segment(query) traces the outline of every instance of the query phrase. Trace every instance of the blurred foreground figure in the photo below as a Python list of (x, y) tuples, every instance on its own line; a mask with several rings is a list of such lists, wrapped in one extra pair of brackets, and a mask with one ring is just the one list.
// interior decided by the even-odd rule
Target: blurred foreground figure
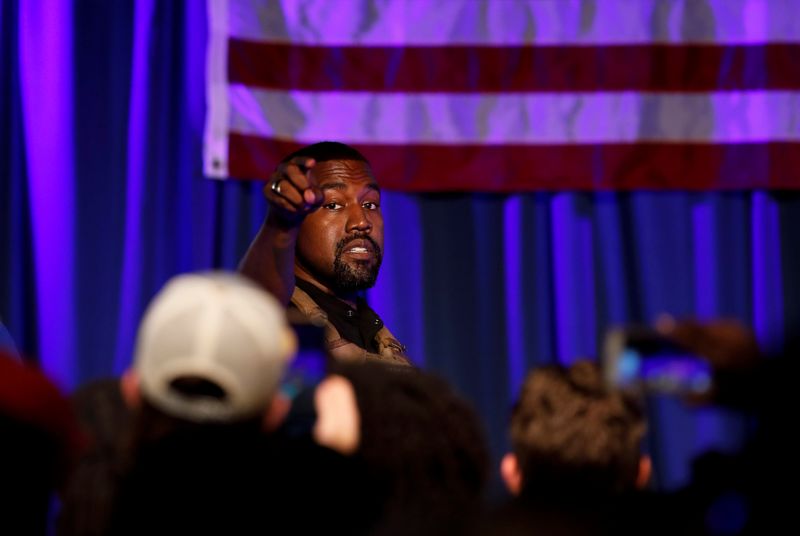
[(800, 356), (800, 340), (796, 332), (791, 334), (789, 342), (781, 350), (770, 355), (763, 355), (751, 330), (739, 321), (732, 319), (716, 319), (704, 322), (694, 320), (664, 318), (656, 325), (660, 332), (695, 354), (708, 360), (713, 370), (713, 390), (703, 399), (686, 400), (692, 405), (713, 404), (741, 412), (749, 417), (751, 424), (750, 433), (743, 449), (737, 453), (707, 452), (695, 459), (691, 483), (674, 496), (673, 512), (684, 517), (687, 530), (700, 534), (779, 534), (795, 526), (796, 493), (789, 491), (799, 475), (792, 423), (797, 415), (790, 396), (798, 387)]
[(3, 513), (2, 532), (12, 534), (46, 534), (54, 493), (62, 490), (85, 444), (85, 439), (81, 433), (68, 400), (46, 376), (33, 366), (19, 362), (18, 358), (0, 350), (0, 439), (0, 503)]
[(140, 533), (158, 531), (244, 527), (261, 519), (257, 503), (264, 495), (251, 492), (266, 489), (253, 475), (264, 476), (263, 424), (268, 418), (282, 375), (296, 348), (295, 335), (286, 321), (284, 308), (265, 291), (247, 279), (232, 273), (185, 274), (171, 279), (150, 304), (139, 327), (133, 366), (119, 386), (125, 400), (124, 407), (133, 409), (126, 428), (113, 430), (108, 444), (101, 443), (82, 461), (82, 469), (73, 481), (60, 524), (61, 534)]
[(134, 418), (131, 438), (111, 522), (110, 533), (140, 534), (155, 529), (193, 532), (264, 527), (267, 520), (260, 509), (267, 498), (265, 480), (268, 460), (267, 439), (261, 428), (285, 370), (296, 349), (296, 340), (279, 303), (253, 283), (233, 274), (211, 273), (178, 276), (169, 282), (149, 306), (140, 325), (128, 395), (137, 412)]
[(355, 527), (360, 534), (383, 535), (457, 535), (469, 533), (480, 516), (483, 494), (488, 474), (488, 452), (480, 421), (470, 406), (441, 379), (415, 369), (372, 363), (361, 365), (339, 365), (317, 391), (323, 405), (337, 408), (334, 414), (318, 422), (315, 432), (319, 440), (323, 437), (337, 437), (340, 444), (350, 445), (353, 459), (361, 469), (361, 478), (342, 483), (353, 497), (360, 497), (358, 507), (360, 523)]
[(514, 451), (504, 458), (501, 469), (503, 478), (512, 494), (560, 499), (566, 497), (573, 501), (583, 497), (591, 501), (605, 495), (622, 493), (643, 487), (650, 475), (650, 460), (640, 452), (646, 429), (644, 415), (639, 400), (607, 388), (597, 364), (589, 361), (579, 361), (568, 368), (557, 365), (546, 366), (533, 371), (525, 381), (511, 417), (511, 438)]
[(505, 456), (501, 465), (501, 475), (514, 499), (491, 523), (486, 533), (595, 534), (613, 533), (619, 525), (614, 518), (621, 503), (647, 483), (651, 468), (650, 459), (642, 454), (641, 448), (646, 429), (644, 416), (640, 401), (621, 392), (606, 387), (599, 367), (594, 362), (578, 361), (569, 368), (553, 365), (537, 368), (527, 377), (512, 413), (510, 431), (513, 451)]

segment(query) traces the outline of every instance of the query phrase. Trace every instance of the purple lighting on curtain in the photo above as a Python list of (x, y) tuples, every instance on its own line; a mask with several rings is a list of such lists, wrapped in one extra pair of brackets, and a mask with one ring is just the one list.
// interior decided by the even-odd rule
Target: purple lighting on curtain
[(553, 278), (555, 285), (555, 305), (557, 348), (558, 361), (569, 366), (577, 358), (594, 356), (596, 352), (596, 332), (595, 319), (596, 309), (594, 297), (592, 229), (591, 222), (576, 209), (575, 204), (580, 201), (574, 193), (559, 193), (554, 196), (552, 204), (553, 254)]
[(715, 240), (716, 233), (714, 227), (712, 200), (708, 196), (704, 196), (700, 202), (692, 209), (692, 216), (694, 232), (693, 252), (694, 256), (695, 294), (695, 312), (701, 318), (706, 319), (711, 318), (719, 314), (717, 299), (718, 293), (717, 289), (718, 283), (715, 261), (717, 257), (717, 250)]
[(73, 223), (74, 199), (73, 113), (72, 2), (45, 3), (35, 0), (21, 0), (19, 6), (19, 33), (20, 63), (26, 154), (28, 169), (36, 274), (40, 359), (45, 371), (66, 387), (72, 386), (76, 369), (73, 276), (74, 227)]
[(141, 232), (142, 206), (144, 199), (146, 154), (148, 95), (148, 72), (151, 23), (154, 11), (154, 0), (141, 0), (135, 3), (133, 59), (128, 130), (127, 185), (124, 251), (122, 277), (120, 288), (122, 293), (118, 325), (118, 336), (114, 367), (115, 372), (120, 373), (130, 364), (131, 354), (141, 309), (141, 293), (142, 239)]
[(504, 212), (503, 234), (505, 238), (504, 252), (505, 289), (507, 317), (508, 371), (509, 391), (513, 400), (517, 397), (526, 373), (524, 349), (524, 325), (523, 321), (525, 317), (523, 303), (525, 298), (522, 286), (522, 265), (521, 252), (523, 247), (522, 231), (523, 227), (522, 216), (522, 197), (514, 196), (507, 201)]
[(754, 192), (752, 200), (752, 217), (753, 323), (756, 334), (762, 346), (766, 348), (783, 341), (783, 297), (781, 259), (781, 237), (777, 203), (765, 192)]
[(567, 194), (555, 194), (552, 203), (552, 225), (554, 301), (556, 345), (556, 356), (559, 362), (568, 363), (574, 352), (574, 319), (572, 305), (577, 303), (572, 282), (568, 277), (574, 265), (571, 251), (573, 235), (571, 231), (568, 210), (571, 206), (571, 197)]
[[(716, 242), (718, 234), (714, 221), (715, 207), (711, 196), (703, 196), (692, 209), (693, 235), (693, 254), (695, 309), (697, 316), (702, 319), (711, 319), (721, 315), (719, 299), (719, 273), (715, 260), (719, 258), (719, 249)], [(697, 411), (695, 421), (696, 435), (694, 449), (699, 453), (715, 447), (724, 430), (724, 423), (716, 411)]]
[(600, 294), (605, 293), (605, 306), (608, 313), (605, 329), (630, 321), (632, 317), (629, 307), (630, 302), (627, 264), (631, 261), (625, 257), (625, 251), (622, 236), (623, 225), (620, 220), (620, 210), (616, 195), (612, 192), (596, 196), (595, 206), (598, 216), (596, 222), (601, 248), (606, 253), (599, 255), (600, 269), (602, 269), (604, 286), (599, 290)]
[[(409, 357), (419, 366), (425, 366), (425, 334), (424, 317), (420, 313), (423, 309), (424, 290), (422, 286), (425, 260), (422, 256), (423, 231), (418, 209), (411, 198), (407, 195), (391, 192), (383, 192), (381, 202), (385, 225), (384, 230), (384, 260), (376, 286), (368, 292), (368, 300), (385, 322), (391, 331), (408, 347)], [(393, 263), (393, 259), (403, 259)]]

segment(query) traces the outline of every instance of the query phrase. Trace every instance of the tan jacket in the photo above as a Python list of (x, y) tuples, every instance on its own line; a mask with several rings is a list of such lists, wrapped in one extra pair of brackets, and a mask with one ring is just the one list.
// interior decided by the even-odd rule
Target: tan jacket
[(343, 361), (362, 362), (369, 360), (376, 360), (401, 365), (411, 365), (405, 352), (406, 348), (397, 340), (385, 326), (380, 329), (374, 338), (381, 353), (372, 353), (343, 338), (328, 320), (327, 315), (309, 295), (296, 286), (290, 302), (302, 313), (313, 321), (321, 321), (325, 328), (325, 343), (331, 355), (335, 358)]

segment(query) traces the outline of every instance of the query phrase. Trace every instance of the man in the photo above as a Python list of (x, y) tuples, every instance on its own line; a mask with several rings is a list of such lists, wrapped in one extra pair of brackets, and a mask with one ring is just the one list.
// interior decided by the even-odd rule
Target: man
[[(289, 403), (280, 386), (303, 337), (296, 324), (290, 328), (284, 307), (258, 285), (237, 273), (212, 272), (183, 274), (172, 278), (150, 303), (139, 327), (133, 366), (119, 379), (92, 381), (74, 395), (80, 421), (92, 440), (64, 494), (58, 525), (58, 535), (142, 534), (146, 532), (249, 533), (264, 526), (281, 534), (284, 523), (298, 533), (316, 533), (348, 524), (360, 516), (351, 495), (341, 494), (343, 480), (363, 481), (357, 459), (348, 457), (359, 445), (359, 430), (351, 420), (359, 417), (346, 409), (354, 405), (352, 388), (339, 377), (323, 378), (314, 394), (313, 409), (315, 420), (307, 430), (304, 423), (290, 423)], [(0, 410), (4, 398), (0, 387)], [(271, 505), (265, 516), (264, 504)]]
[(598, 365), (586, 360), (579, 360), (568, 368), (556, 365), (542, 367), (532, 372), (525, 380), (520, 397), (513, 410), (510, 429), (513, 452), (506, 455), (502, 461), (501, 474), (510, 492), (515, 495), (538, 495), (555, 497), (561, 493), (572, 501), (580, 494), (587, 494), (591, 497), (628, 492), (645, 487), (651, 471), (650, 458), (641, 454), (641, 444), (646, 430), (644, 415), (638, 400), (621, 392), (607, 388)]
[(355, 438), (356, 457), (366, 470), (366, 480), (360, 482), (351, 477), (347, 483), (351, 495), (362, 494), (358, 499), (364, 521), (371, 526), (367, 533), (373, 535), (446, 535), (469, 534), (482, 513), (482, 499), (488, 475), (489, 453), (480, 419), (472, 407), (441, 378), (415, 368), (388, 366), (380, 363), (352, 364), (336, 364), (330, 379), (340, 383), (325, 386), (326, 390), (349, 389), (351, 397), (339, 396), (337, 407), (328, 407), (331, 419), (337, 419), (339, 434), (355, 427), (356, 433), (346, 434)]
[(501, 462), (501, 475), (514, 500), (499, 512), (486, 532), (493, 534), (517, 534), (538, 531), (543, 534), (563, 534), (584, 535), (653, 532), (640, 523), (641, 518), (631, 513), (643, 511), (642, 498), (638, 493), (647, 483), (651, 468), (650, 458), (641, 454), (641, 445), (645, 432), (645, 419), (638, 400), (606, 387), (601, 372), (595, 363), (581, 359), (570, 367), (551, 365), (534, 370), (525, 380), (520, 397), (513, 410), (510, 429), (513, 452), (506, 455)]
[[(255, 283), (235, 273), (212, 272), (180, 275), (171, 279), (151, 302), (139, 326), (133, 366), (119, 379), (95, 382), (81, 388), (73, 399), (81, 422), (92, 436), (92, 447), (82, 459), (64, 495), (59, 522), (59, 534), (112, 534), (111, 525), (128, 526), (122, 533), (143, 533), (140, 529), (163, 517), (189, 531), (187, 523), (218, 520), (222, 508), (201, 508), (200, 503), (219, 497), (211, 482), (233, 485), (226, 475), (237, 476), (236, 469), (249, 475), (253, 471), (247, 464), (264, 456), (255, 450), (262, 434), (286, 412), (278, 393), (282, 376), (296, 350), (296, 337), (287, 320), (282, 305)], [(233, 501), (239, 497), (220, 484), (225, 493), (220, 500), (228, 510), (252, 514), (248, 504)], [(189, 519), (181, 519), (179, 513), (197, 510)]]
[(335, 358), (348, 361), (376, 360), (408, 364), (405, 347), (397, 341), (360, 294), (374, 285), (381, 265), (383, 244), (383, 220), (380, 207), (381, 193), (366, 157), (351, 147), (337, 142), (321, 142), (299, 150), (284, 159), (273, 174), (264, 191), (270, 206), (268, 215), (240, 265), (240, 271), (261, 284), (285, 304), (289, 304), (313, 320), (323, 323), (326, 329), (326, 346)]
[(712, 388), (705, 397), (692, 397), (685, 401), (697, 409), (709, 404), (723, 407), (748, 423), (740, 448), (723, 452), (713, 448), (706, 450), (693, 460), (690, 482), (677, 492), (678, 508), (671, 509), (689, 521), (680, 533), (774, 534), (783, 532), (785, 527), (794, 522), (795, 498), (794, 493), (786, 493), (786, 482), (793, 482), (799, 474), (794, 436), (796, 411), (792, 394), (796, 389), (800, 359), (800, 340), (797, 329), (787, 323), (785, 343), (777, 346), (773, 340), (766, 351), (760, 348), (753, 329), (733, 318), (717, 318), (701, 321), (689, 318), (674, 318), (664, 315), (655, 326), (661, 333), (696, 355), (706, 359), (712, 370)]

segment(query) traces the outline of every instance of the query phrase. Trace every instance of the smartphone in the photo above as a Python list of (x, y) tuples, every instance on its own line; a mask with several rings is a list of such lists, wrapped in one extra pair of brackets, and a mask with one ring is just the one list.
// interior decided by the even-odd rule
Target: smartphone
[(605, 337), (602, 358), (602, 366), (607, 384), (612, 387), (644, 394), (655, 394), (685, 396), (689, 395), (704, 396), (710, 392), (713, 382), (713, 370), (708, 360), (687, 350), (651, 328), (643, 326), (616, 327), (608, 331)]
[(279, 429), (274, 432), (287, 438), (307, 440), (311, 437), (317, 417), (314, 400), (316, 388), (328, 373), (331, 358), (325, 347), (324, 328), (309, 321), (299, 315), (290, 316), (290, 323), (297, 336), (298, 342), (298, 351), (286, 371), (281, 387), (281, 392), (291, 400), (290, 409)]
[(322, 380), (327, 375), (329, 366), (329, 355), (325, 348), (324, 328), (309, 322), (292, 322), (291, 324), (298, 338), (298, 350), (295, 357), (290, 364), (284, 378), (282, 386), (282, 391), (291, 398), (303, 391), (313, 390)]

